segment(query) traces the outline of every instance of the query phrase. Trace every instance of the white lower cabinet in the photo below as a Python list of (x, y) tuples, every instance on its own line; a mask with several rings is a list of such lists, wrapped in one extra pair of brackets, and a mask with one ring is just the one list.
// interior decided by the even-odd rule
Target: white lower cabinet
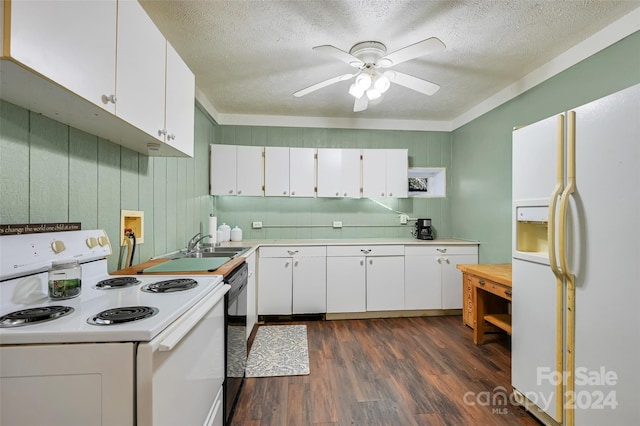
[(409, 310), (426, 309), (462, 309), (462, 274), (457, 268), (457, 264), (478, 264), (478, 250), (477, 245), (427, 246), (413, 246), (405, 246), (405, 309)]
[(327, 246), (327, 313), (362, 312), (369, 311), (400, 310), (404, 309), (404, 247), (395, 245), (379, 245), (375, 246)]
[(326, 247), (317, 247), (263, 247), (259, 249), (259, 256), (258, 315), (282, 315), (316, 313), (326, 313)]

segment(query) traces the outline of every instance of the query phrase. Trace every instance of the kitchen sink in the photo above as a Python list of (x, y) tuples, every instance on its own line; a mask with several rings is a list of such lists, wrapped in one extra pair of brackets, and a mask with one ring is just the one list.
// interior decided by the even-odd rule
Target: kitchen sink
[(191, 258), (201, 258), (224, 257), (234, 258), (241, 255), (245, 252), (249, 250), (250, 247), (205, 247), (205, 248), (191, 252), (182, 252), (176, 257)]

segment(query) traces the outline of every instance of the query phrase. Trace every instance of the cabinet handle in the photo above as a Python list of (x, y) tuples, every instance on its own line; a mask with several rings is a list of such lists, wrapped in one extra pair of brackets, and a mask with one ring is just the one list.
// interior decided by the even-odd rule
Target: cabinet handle
[(294, 262), (294, 266), (297, 267), (299, 262), (297, 260)]
[(290, 262), (288, 261), (286, 261), (284, 267), (285, 265), (285, 268), (289, 266), (290, 264)]
[(369, 264), (372, 265), (373, 265), (373, 259), (369, 259)]
[(175, 136), (176, 138), (175, 134), (170, 134), (168, 135), (167, 136), (167, 140), (175, 140)]
[(158, 131), (158, 135), (159, 137), (166, 136), (167, 134), (167, 130), (165, 129), (159, 129)]
[(337, 191), (335, 195), (338, 196), (339, 196), (339, 193)]
[(511, 296), (512, 295), (512, 291), (510, 290), (505, 290), (505, 294), (508, 296)]
[(479, 280), (479, 284), (480, 286), (484, 286), (485, 285), (485, 281), (483, 280)]
[(391, 197), (394, 195), (390, 192), (389, 195)]
[(290, 193), (292, 194), (290, 195), (295, 195), (295, 191), (294, 191)]
[(112, 94), (113, 95), (102, 95), (102, 102), (105, 104), (111, 103), (115, 104), (117, 100), (116, 96)]
[(283, 190), (283, 195), (286, 195), (287, 193), (286, 189), (284, 192)]
[(363, 266), (364, 264), (364, 260), (360, 260), (360, 265)]
[(371, 250), (369, 249), (361, 249), (361, 252), (365, 254), (367, 254), (371, 253)]
[(438, 258), (438, 260), (437, 260), (439, 264), (442, 264), (444, 262), (448, 264), (450, 263), (449, 259), (448, 258), (440, 257), (442, 258)]
[(229, 194), (233, 194), (233, 190), (231, 188), (228, 192)]
[(436, 250), (441, 253), (446, 253), (447, 251), (447, 249), (445, 248), (437, 248)]
[(237, 193), (238, 195), (242, 194), (242, 190), (238, 190)]
[(383, 196), (385, 195), (384, 192), (383, 193), (382, 191), (381, 196), (385, 197)]
[(296, 250), (287, 250), (288, 254), (292, 256), (298, 253), (300, 251)]
[(345, 192), (344, 194), (345, 198), (347, 196), (347, 192)]

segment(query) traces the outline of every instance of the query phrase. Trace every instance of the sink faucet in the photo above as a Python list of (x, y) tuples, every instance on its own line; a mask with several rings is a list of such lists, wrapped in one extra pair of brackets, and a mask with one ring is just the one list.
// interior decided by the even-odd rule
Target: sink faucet
[(192, 237), (189, 241), (187, 245), (187, 252), (191, 252), (198, 247), (198, 245), (203, 239), (208, 238), (212, 238), (212, 236), (210, 235), (204, 235), (200, 232), (197, 233), (197, 234)]

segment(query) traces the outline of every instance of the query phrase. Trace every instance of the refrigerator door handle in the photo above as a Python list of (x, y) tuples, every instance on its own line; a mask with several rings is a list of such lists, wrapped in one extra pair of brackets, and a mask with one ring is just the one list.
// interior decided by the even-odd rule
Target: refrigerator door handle
[[(575, 396), (575, 326), (575, 275), (570, 273), (567, 260), (566, 246), (567, 230), (567, 212), (570, 198), (575, 190), (575, 173), (576, 167), (575, 154), (576, 142), (575, 138), (576, 120), (576, 112), (571, 110), (568, 114), (567, 139), (567, 183), (560, 200), (559, 249), (560, 267), (567, 283), (566, 290), (566, 333), (565, 337), (566, 347), (566, 368), (567, 374), (565, 396)], [(566, 426), (574, 426), (574, 407), (575, 401), (567, 399), (566, 413)]]
[[(565, 115), (559, 115), (557, 120), (556, 167), (556, 185), (550, 198), (548, 220), (548, 251), (550, 267), (556, 278), (556, 362), (555, 366), (557, 374), (564, 370), (564, 324), (563, 320), (564, 316), (564, 305), (563, 301), (564, 291), (564, 276), (558, 265), (556, 249), (556, 219), (557, 205), (564, 188), (564, 151), (565, 119)], [(556, 384), (556, 412), (555, 419), (559, 424), (563, 424), (564, 392), (564, 375), (558, 374), (559, 379)]]

